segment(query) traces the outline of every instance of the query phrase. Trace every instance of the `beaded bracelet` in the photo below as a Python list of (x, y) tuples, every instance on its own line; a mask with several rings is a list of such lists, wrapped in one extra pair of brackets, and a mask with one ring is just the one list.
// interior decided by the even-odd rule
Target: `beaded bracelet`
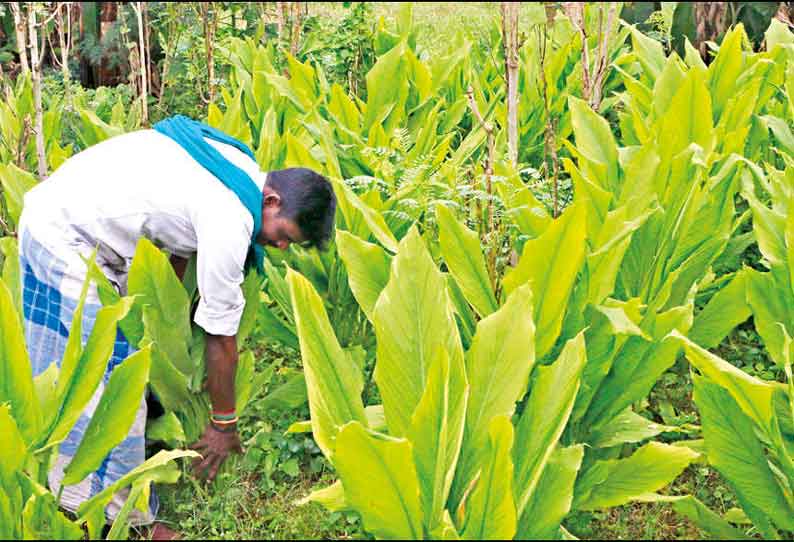
[(235, 425), (230, 425), (226, 427), (221, 427), (217, 426), (214, 422), (210, 422), (210, 427), (214, 430), (218, 432), (225, 433), (231, 433), (236, 431), (237, 429)]
[(221, 423), (230, 421), (231, 420), (237, 421), (238, 418), (234, 409), (226, 411), (211, 411), (210, 418), (214, 421)]

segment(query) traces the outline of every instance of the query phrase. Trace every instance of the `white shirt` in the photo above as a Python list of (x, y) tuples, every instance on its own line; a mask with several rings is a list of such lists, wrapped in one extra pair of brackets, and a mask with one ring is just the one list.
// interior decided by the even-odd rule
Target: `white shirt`
[[(180, 145), (165, 135), (150, 129), (120, 135), (93, 146), (70, 158), (46, 180), (26, 193), (21, 222), (33, 237), (71, 268), (86, 268), (80, 256), (88, 256), (98, 244), (97, 262), (122, 293), (126, 291), (126, 279), (138, 240), (143, 236), (170, 253), (186, 258), (197, 252), (197, 278), (200, 300), (194, 321), (210, 334), (230, 336), (237, 333), (245, 302), (240, 286), (244, 277), (244, 264), (252, 240), (253, 218), (236, 195), (190, 156)], [(256, 162), (236, 148), (207, 139), (225, 157), (248, 174), (261, 190), (267, 178)], [(63, 292), (77, 299), (83, 280), (76, 280), (72, 286), (77, 292)]]

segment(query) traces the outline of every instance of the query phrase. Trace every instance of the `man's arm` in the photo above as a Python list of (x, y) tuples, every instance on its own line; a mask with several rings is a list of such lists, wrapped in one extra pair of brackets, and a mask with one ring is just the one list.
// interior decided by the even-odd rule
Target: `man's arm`
[(229, 411), (235, 409), (235, 394), (234, 383), (238, 357), (236, 336), (223, 336), (206, 334), (207, 388), (209, 393), (213, 411)]
[[(223, 336), (206, 334), (207, 388), (210, 398), (212, 410), (216, 412), (227, 412), (235, 410), (235, 389), (234, 385), (238, 358), (236, 336)], [(217, 425), (210, 421), (205, 433), (193, 449), (202, 454), (203, 459), (197, 459), (192, 463), (197, 474), (206, 476), (210, 480), (214, 479), (220, 466), (231, 453), (242, 451), (235, 424)]]

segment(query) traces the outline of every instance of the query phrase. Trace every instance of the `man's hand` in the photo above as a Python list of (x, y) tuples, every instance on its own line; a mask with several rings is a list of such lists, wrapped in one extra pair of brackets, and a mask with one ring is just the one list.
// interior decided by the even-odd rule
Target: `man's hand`
[[(235, 336), (221, 336), (206, 334), (207, 379), (206, 388), (209, 394), (212, 407), (215, 411), (235, 412), (235, 392), (234, 385), (238, 356)], [(214, 479), (220, 466), (232, 452), (242, 452), (236, 428), (228, 432), (217, 429), (211, 421), (202, 437), (192, 448), (203, 455), (203, 459), (194, 460), (193, 466), (196, 476)]]
[(207, 427), (201, 439), (190, 448), (202, 454), (203, 458), (195, 458), (192, 465), (195, 475), (200, 478), (205, 478), (211, 481), (215, 478), (222, 463), (233, 453), (242, 453), (242, 448), (237, 431), (223, 432), (216, 429), (211, 422)]

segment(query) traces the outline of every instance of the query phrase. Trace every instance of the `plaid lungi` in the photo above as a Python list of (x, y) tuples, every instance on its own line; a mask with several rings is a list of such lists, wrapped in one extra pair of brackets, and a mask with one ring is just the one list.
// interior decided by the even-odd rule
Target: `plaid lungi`
[[(43, 372), (54, 362), (60, 367), (87, 269), (84, 264), (80, 267), (57, 257), (21, 225), (19, 234), (23, 308), (25, 336), (34, 376)], [(60, 505), (75, 513), (81, 503), (105, 489), (145, 460), (146, 399), (141, 396), (141, 404), (127, 438), (111, 451), (96, 471), (77, 484), (64, 487)], [(76, 452), (113, 369), (136, 350), (118, 329), (114, 349), (103, 378), (79, 419), (67, 437), (60, 445), (57, 458), (48, 477), (50, 488), (56, 495), (60, 488), (63, 472)], [(82, 341), (85, 346), (92, 329), (101, 304), (93, 284), (88, 290), (82, 317)], [(156, 495), (152, 490), (148, 514), (134, 509), (130, 516), (131, 524), (142, 525), (153, 522), (158, 506)], [(111, 521), (116, 517), (128, 494), (127, 490), (117, 493), (106, 509), (106, 516)]]

